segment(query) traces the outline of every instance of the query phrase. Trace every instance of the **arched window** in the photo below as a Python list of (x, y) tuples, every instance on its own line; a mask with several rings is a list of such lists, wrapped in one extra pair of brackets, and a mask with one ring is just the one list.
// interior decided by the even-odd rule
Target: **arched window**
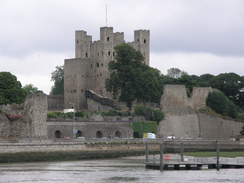
[(117, 131), (115, 133), (115, 137), (121, 138), (121, 132)]
[(96, 134), (96, 138), (102, 138), (103, 137), (103, 133), (101, 131), (97, 131)]
[(61, 131), (58, 130), (54, 132), (56, 133), (54, 134), (55, 138), (63, 138), (63, 135)]
[(76, 134), (76, 137), (84, 137), (83, 131), (82, 133), (79, 129)]

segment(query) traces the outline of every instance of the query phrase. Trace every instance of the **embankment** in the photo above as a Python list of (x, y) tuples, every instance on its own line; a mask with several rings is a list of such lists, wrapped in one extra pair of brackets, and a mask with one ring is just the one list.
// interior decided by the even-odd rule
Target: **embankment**
[[(23, 143), (0, 143), (0, 163), (42, 161), (80, 160), (83, 159), (108, 158), (126, 156), (130, 156), (145, 155), (145, 145), (148, 141), (141, 142), (135, 143), (137, 142), (131, 143), (127, 141), (118, 143), (114, 142), (106, 142), (102, 143), (90, 142), (59, 142), (45, 143), (41, 142)], [(180, 152), (181, 144), (183, 144), (184, 150), (185, 152), (208, 151), (215, 151), (216, 147), (216, 141), (164, 141), (164, 153), (176, 153)], [(223, 151), (244, 151), (244, 142), (219, 141), (220, 145), (220, 149)], [(159, 153), (160, 149), (160, 143), (162, 143), (162, 139), (148, 142), (149, 153), (154, 154)]]

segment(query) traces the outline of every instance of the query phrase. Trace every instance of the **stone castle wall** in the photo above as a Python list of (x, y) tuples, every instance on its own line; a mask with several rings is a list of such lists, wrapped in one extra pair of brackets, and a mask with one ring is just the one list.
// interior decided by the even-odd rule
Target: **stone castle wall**
[(165, 114), (165, 119), (160, 122), (158, 133), (160, 137), (165, 138), (165, 137), (174, 135), (177, 138), (191, 138), (195, 139), (199, 137), (203, 137), (205, 139), (228, 139), (232, 136), (239, 135), (240, 130), (243, 125), (243, 122), (236, 122), (232, 120), (228, 120), (211, 116), (198, 112), (198, 109), (206, 107), (206, 100), (209, 92), (213, 92), (213, 89), (208, 87), (199, 87), (193, 89), (192, 95), (189, 99), (186, 93), (185, 86), (181, 85), (166, 85), (164, 88), (164, 93), (161, 99), (161, 109)]
[[(114, 60), (115, 54), (114, 47), (119, 44), (125, 43), (124, 38), (124, 33), (120, 32), (114, 33), (112, 27), (100, 27), (100, 40), (93, 42), (91, 36), (87, 35), (86, 31), (76, 31), (75, 38), (75, 58), (65, 60), (64, 69), (64, 104), (65, 108), (69, 108), (69, 103), (74, 103), (76, 109), (87, 109), (85, 94), (85, 90), (92, 90), (99, 95), (106, 97), (112, 98), (111, 94), (106, 91), (105, 84), (105, 80), (109, 75), (108, 65), (110, 61)], [(134, 41), (128, 44), (132, 46), (137, 50), (141, 51), (145, 58), (145, 64), (149, 65), (150, 47), (150, 32), (147, 30), (136, 30), (134, 33)]]
[(40, 92), (36, 93), (34, 93), (27, 96), (25, 103), (25, 105), (24, 110), (26, 114), (26, 121), (27, 123), (31, 123), (31, 137), (40, 138), (46, 138), (47, 136), (47, 127), (46, 122), (48, 105), (47, 104), (47, 97), (44, 93)]

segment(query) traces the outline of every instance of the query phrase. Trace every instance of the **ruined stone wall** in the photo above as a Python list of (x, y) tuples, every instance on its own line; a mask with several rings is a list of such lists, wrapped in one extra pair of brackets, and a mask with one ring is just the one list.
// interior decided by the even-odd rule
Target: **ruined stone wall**
[(47, 127), (46, 122), (48, 105), (47, 107), (47, 97), (44, 93), (40, 92), (36, 93), (34, 93), (27, 96), (25, 103), (25, 108), (24, 108), (26, 115), (25, 114), (27, 123), (31, 123), (31, 136), (37, 138), (46, 138), (47, 136)]
[(186, 94), (185, 86), (181, 85), (166, 85), (164, 88), (164, 93), (161, 99), (161, 109), (165, 114), (165, 118), (160, 123), (158, 130), (158, 136), (162, 138), (173, 135), (177, 138), (190, 138), (195, 139), (199, 137), (203, 137), (205, 139), (228, 139), (232, 136), (239, 135), (240, 130), (244, 123), (224, 119), (211, 116), (198, 112), (198, 109), (206, 107), (206, 100), (209, 92), (213, 92), (213, 89), (208, 87), (200, 87), (194, 88), (192, 94), (189, 99)]
[(48, 95), (47, 98), (48, 107), (48, 111), (63, 111), (64, 107), (64, 96), (62, 95)]

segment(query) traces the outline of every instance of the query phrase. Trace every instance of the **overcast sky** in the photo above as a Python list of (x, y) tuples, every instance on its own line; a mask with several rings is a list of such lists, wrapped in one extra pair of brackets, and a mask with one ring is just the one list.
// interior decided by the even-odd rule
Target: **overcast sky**
[(208, 73), (215, 75), (232, 72), (244, 77), (244, 0), (132, 0), (0, 0), (0, 72), (6, 71), (10, 72), (16, 76), (23, 86), (27, 84), (32, 84), (45, 93), (49, 94), (53, 82), (50, 81), (51, 77), (51, 72), (54, 71), (56, 66), (64, 65), (64, 59), (70, 58), (74, 58), (75, 30), (86, 30), (87, 34), (92, 36), (93, 41), (99, 40), (100, 36), (100, 27), (106, 26), (106, 3), (107, 5), (107, 26), (114, 28), (114, 32), (124, 32), (126, 42), (133, 42), (134, 30), (143, 29), (150, 30), (151, 41), (150, 66), (159, 69), (163, 74), (167, 74), (167, 70), (171, 68), (178, 68), (190, 74), (199, 75)]

